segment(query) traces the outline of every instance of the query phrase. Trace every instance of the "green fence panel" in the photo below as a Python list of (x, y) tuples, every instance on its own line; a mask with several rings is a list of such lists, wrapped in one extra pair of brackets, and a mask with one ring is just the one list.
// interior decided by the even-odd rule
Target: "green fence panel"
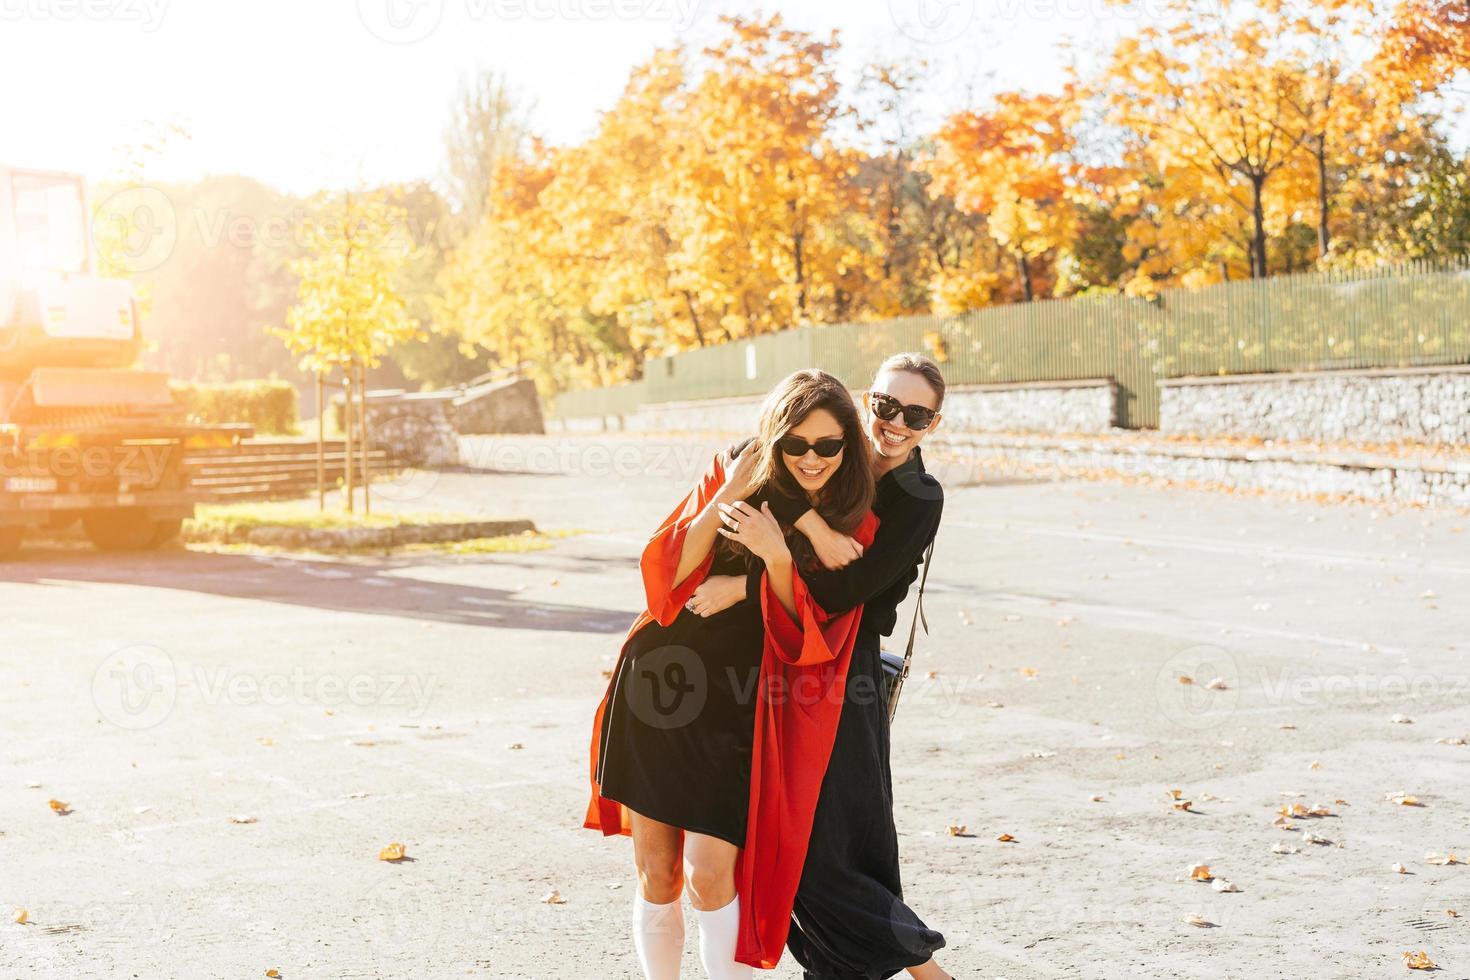
[(986, 308), (954, 317), (916, 316), (881, 322), (805, 327), (647, 360), (643, 382), (561, 394), (553, 410), (560, 416), (623, 414), (639, 404), (761, 394), (794, 369), (816, 365), (856, 388), (865, 386), (882, 360), (898, 351), (924, 351), (939, 360), (953, 385), (1110, 378), (1120, 385), (1120, 425), (1135, 428), (1158, 426), (1158, 380), (1179, 376), (1470, 363), (1470, 257), (1463, 256), (1362, 270), (1335, 270), (1216, 285), (1195, 290), (1166, 290), (1150, 300), (1120, 296), (1083, 297)]

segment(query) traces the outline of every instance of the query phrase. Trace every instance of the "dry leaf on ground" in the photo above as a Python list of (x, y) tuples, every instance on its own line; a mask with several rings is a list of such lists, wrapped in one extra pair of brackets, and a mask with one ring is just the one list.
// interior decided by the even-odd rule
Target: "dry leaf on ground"
[(21, 908), (16, 908), (12, 916), (12, 922), (19, 924), (27, 924), (29, 916), (28, 910)]
[(65, 815), (72, 812), (69, 803), (52, 798), (49, 802), (50, 809), (59, 815)]
[(229, 818), (232, 824), (246, 825), (253, 824), (258, 822), (258, 818), (252, 815), (234, 815)]
[(547, 904), (566, 904), (566, 900), (563, 898), (558, 890), (554, 889), (547, 893), (541, 898), (541, 902)]
[(1424, 951), (1414, 951), (1401, 953), (1407, 969), (1416, 970), (1437, 970), (1437, 966)]
[(405, 860), (406, 856), (406, 848), (403, 843), (393, 842), (381, 849), (378, 858), (381, 861), (394, 862)]

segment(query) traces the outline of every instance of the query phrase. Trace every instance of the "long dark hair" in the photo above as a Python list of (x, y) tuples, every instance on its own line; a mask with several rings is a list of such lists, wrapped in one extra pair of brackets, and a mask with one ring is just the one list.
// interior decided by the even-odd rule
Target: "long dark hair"
[[(776, 443), (817, 409), (827, 410), (840, 425), (844, 447), (842, 461), (820, 491), (814, 506), (829, 526), (847, 535), (855, 530), (871, 507), (875, 494), (870, 445), (851, 393), (838, 379), (819, 369), (804, 369), (787, 376), (768, 395), (762, 405), (757, 439), (746, 451), (757, 452), (753, 496), (761, 496), (770, 486), (789, 497), (802, 498), (806, 495), (789, 470)], [(738, 554), (747, 550), (722, 536), (720, 540)], [(792, 552), (800, 565), (803, 555)]]

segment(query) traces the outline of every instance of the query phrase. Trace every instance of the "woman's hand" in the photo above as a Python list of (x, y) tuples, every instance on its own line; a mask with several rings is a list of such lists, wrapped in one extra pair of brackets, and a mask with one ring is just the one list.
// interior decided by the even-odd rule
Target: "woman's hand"
[(753, 442), (741, 452), (726, 469), (725, 482), (720, 495), (727, 501), (734, 502), (748, 496), (754, 488), (752, 484), (755, 475), (758, 453)]
[(759, 511), (743, 500), (731, 504), (719, 503), (720, 517), (725, 526), (717, 529), (719, 533), (738, 542), (769, 565), (784, 560), (790, 562), (790, 552), (780, 525), (772, 513), (768, 503), (763, 503)]
[(708, 617), (725, 610), (746, 598), (746, 578), (742, 576), (726, 575), (710, 575), (698, 586), (686, 605), (689, 610), (702, 617)]
[[(816, 556), (823, 566), (831, 570), (841, 569), (863, 555), (864, 551), (863, 546), (853, 538), (831, 529), (819, 516), (804, 527), (802, 521), (798, 521), (798, 529), (803, 531), (812, 545)], [(811, 510), (807, 515), (815, 515), (817, 511)]]

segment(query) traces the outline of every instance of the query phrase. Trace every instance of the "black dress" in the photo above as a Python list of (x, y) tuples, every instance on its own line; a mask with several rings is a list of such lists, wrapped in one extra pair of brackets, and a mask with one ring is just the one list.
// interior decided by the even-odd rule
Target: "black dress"
[[(748, 813), (757, 683), (764, 642), (764, 629), (758, 591), (761, 563), (717, 547), (709, 575), (739, 575), (747, 578), (747, 599), (707, 618), (683, 609), (668, 627), (652, 621), (629, 639), (611, 682), (599, 747), (597, 777), (603, 797), (619, 802), (645, 817), (744, 846)], [(757, 508), (763, 497), (751, 497)]]
[[(897, 837), (894, 823), (888, 716), (882, 695), (880, 636), (893, 634), (899, 606), (917, 575), (918, 564), (937, 530), (944, 502), (941, 485), (925, 471), (918, 447), (908, 461), (881, 477), (873, 510), (881, 522), (875, 540), (862, 557), (842, 569), (802, 573), (815, 600), (830, 614), (865, 604), (849, 671), (845, 699), (834, 746), (820, 794), (787, 944), (811, 980), (880, 980), (927, 961), (945, 942), (941, 933), (927, 927), (902, 900)], [(779, 500), (772, 503), (778, 520), (794, 521), (806, 507), (797, 501)]]

